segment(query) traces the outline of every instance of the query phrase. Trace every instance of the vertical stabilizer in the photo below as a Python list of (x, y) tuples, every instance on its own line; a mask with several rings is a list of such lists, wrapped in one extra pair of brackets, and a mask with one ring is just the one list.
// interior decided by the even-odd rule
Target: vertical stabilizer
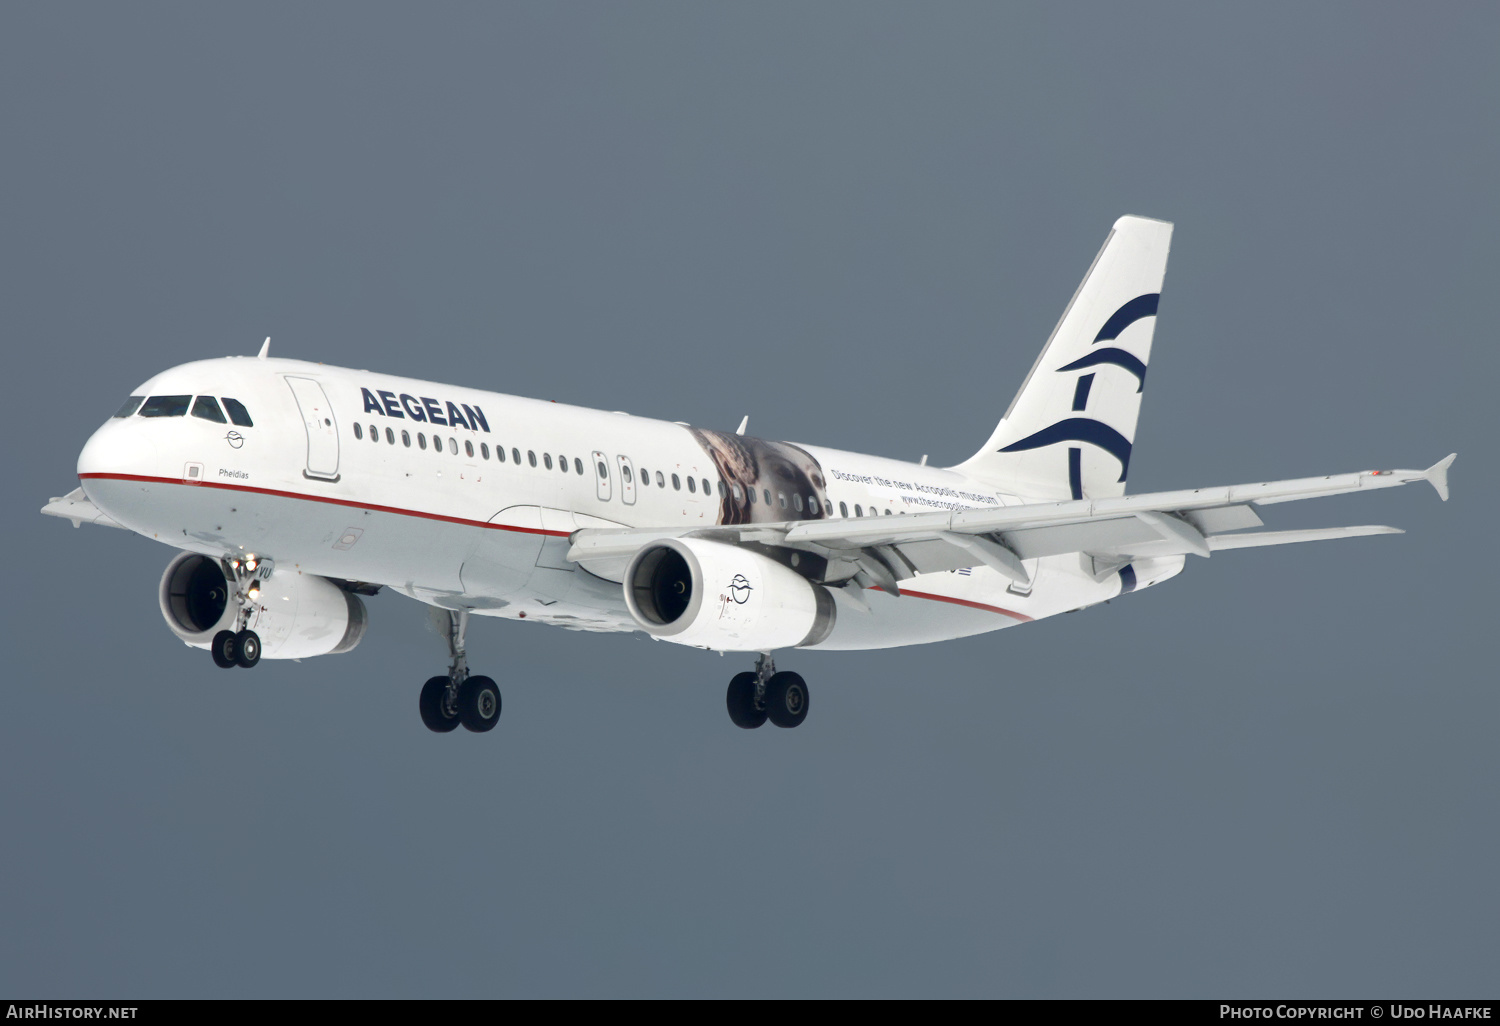
[(983, 449), (955, 468), (1002, 490), (1037, 498), (1089, 498), (1119, 496), (1124, 492), (1173, 226), (1167, 222), (1126, 215), (1116, 223), (1012, 403)]

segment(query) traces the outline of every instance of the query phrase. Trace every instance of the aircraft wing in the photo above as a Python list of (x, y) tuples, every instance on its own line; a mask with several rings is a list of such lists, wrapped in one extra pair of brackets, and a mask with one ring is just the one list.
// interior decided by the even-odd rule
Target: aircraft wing
[(1024, 560), (1073, 552), (1091, 555), (1100, 579), (1134, 558), (1180, 554), (1211, 555), (1212, 551), (1401, 532), (1394, 527), (1372, 526), (1265, 532), (1245, 531), (1263, 524), (1256, 509), (1273, 504), (1428, 481), (1445, 501), (1448, 497), (1447, 472), (1456, 453), (1425, 470), (1381, 470), (1241, 485), (896, 516), (714, 526), (706, 528), (583, 528), (572, 535), (568, 558), (601, 576), (620, 581), (630, 559), (648, 541), (683, 536), (801, 550), (827, 559), (825, 583), (854, 582), (899, 593), (898, 582), (920, 574), (984, 565), (1021, 584), (1030, 583)]
[(75, 528), (86, 522), (123, 529), (123, 525), (119, 524), (96, 507), (88, 498), (81, 487), (75, 489), (66, 496), (51, 498), (48, 504), (41, 509), (41, 513), (70, 520)]

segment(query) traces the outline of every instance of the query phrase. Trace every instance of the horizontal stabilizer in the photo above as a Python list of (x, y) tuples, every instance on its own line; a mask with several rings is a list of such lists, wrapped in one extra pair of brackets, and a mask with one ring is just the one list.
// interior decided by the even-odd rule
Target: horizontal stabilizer
[(1388, 526), (1369, 525), (1332, 528), (1278, 531), (1211, 536), (1207, 539), (1209, 547), (1213, 551), (1278, 545), (1385, 534), (1400, 534), (1405, 532), (1401, 529)]

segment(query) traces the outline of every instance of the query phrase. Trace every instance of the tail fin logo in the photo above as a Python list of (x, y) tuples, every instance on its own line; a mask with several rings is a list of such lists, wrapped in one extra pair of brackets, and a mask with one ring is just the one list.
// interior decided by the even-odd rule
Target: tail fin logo
[(1096, 345), (1099, 341), (1116, 340), (1125, 329), (1136, 321), (1157, 314), (1160, 292), (1140, 295), (1121, 306), (1106, 322), (1093, 341)]
[(1104, 450), (1120, 461), (1122, 467), (1119, 481), (1123, 482), (1126, 478), (1132, 445), (1130, 441), (1112, 427), (1090, 418), (1067, 418), (998, 451), (1005, 452), (1018, 452), (1039, 448), (1062, 441), (1078, 441), (1090, 443)]
[[(1133, 443), (1115, 429), (1097, 420), (1086, 417), (1069, 417), (998, 450), (1006, 453), (1032, 450), (1064, 441), (1080, 441), (1097, 446), (1116, 458), (1121, 464), (1119, 483), (1126, 480)], [(1126, 302), (1109, 317), (1092, 342), (1115, 341), (1135, 321), (1157, 315), (1160, 293), (1148, 293)], [(1146, 364), (1125, 349), (1110, 346), (1088, 352), (1081, 358), (1057, 369), (1059, 373), (1086, 369), (1106, 364), (1121, 367), (1137, 377), (1137, 394), (1143, 392)], [(1074, 499), (1082, 499), (1082, 450), (1071, 446), (1068, 450), (1070, 491)], [(1078, 412), (1085, 410), (1095, 375), (1091, 373), (1080, 377), (1073, 399), (1072, 410)]]

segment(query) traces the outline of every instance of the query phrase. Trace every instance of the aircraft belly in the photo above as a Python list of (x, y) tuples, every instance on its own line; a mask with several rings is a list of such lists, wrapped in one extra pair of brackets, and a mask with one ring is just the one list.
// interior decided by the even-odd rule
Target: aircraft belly
[(537, 565), (544, 535), (504, 526), (485, 527), (255, 492), (92, 477), (85, 482), (90, 499), (128, 529), (173, 547), (215, 557), (242, 551), (272, 558), (281, 572), (302, 572), (387, 586), (408, 597), (445, 607), (516, 616), (522, 612), (534, 619), (593, 630), (634, 630), (620, 586), (583, 571)]
[(473, 543), (473, 527), (397, 514), (244, 491), (97, 478), (86, 481), (86, 491), (98, 505), (135, 532), (173, 547), (215, 556), (241, 551), (271, 557), (280, 571), (301, 571), (335, 578), (369, 582), (442, 595), (462, 593), (459, 569)]

